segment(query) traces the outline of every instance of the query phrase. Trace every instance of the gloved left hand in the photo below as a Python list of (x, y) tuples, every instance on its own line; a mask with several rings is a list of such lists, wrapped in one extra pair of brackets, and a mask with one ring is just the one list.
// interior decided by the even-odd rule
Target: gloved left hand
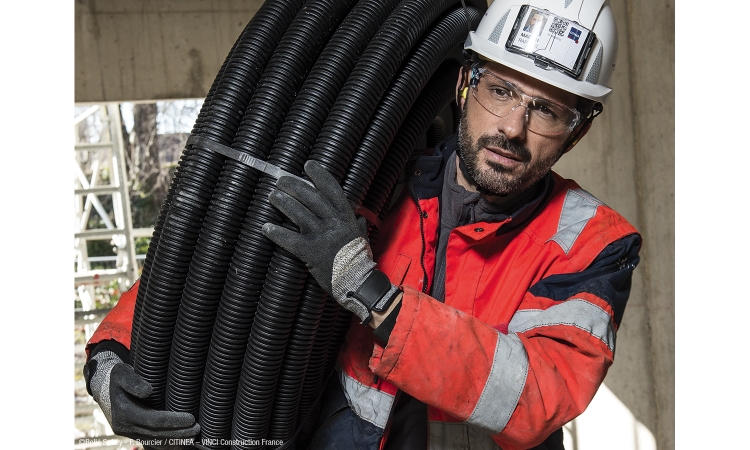
[(263, 233), (278, 245), (296, 256), (306, 264), (311, 274), (325, 290), (331, 294), (343, 307), (353, 312), (365, 323), (371, 319), (371, 311), (383, 312), (399, 291), (382, 272), (376, 270), (368, 240), (365, 219), (361, 217), (357, 219), (342, 189), (333, 177), (316, 161), (308, 161), (304, 168), (314, 187), (295, 177), (283, 176), (278, 179), (276, 188), (269, 196), (269, 201), (299, 227), (299, 233), (268, 223), (263, 226)]
[(84, 375), (87, 380), (89, 392), (100, 407), (115, 434), (126, 437), (157, 442), (159, 448), (176, 448), (169, 445), (170, 440), (188, 439), (196, 436), (200, 431), (200, 426), (195, 421), (193, 415), (185, 412), (159, 411), (146, 406), (141, 400), (149, 396), (153, 387), (139, 375), (135, 373), (133, 366), (125, 362), (113, 351), (105, 350), (96, 353), (84, 367)]

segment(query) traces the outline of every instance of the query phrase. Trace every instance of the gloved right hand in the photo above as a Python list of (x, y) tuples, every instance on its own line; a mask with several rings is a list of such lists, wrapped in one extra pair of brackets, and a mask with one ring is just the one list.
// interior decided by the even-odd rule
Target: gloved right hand
[(377, 269), (367, 237), (365, 218), (357, 218), (343, 190), (333, 176), (319, 163), (311, 160), (305, 163), (304, 169), (314, 185), (309, 184), (297, 177), (283, 176), (278, 179), (275, 189), (269, 195), (269, 202), (299, 227), (299, 233), (271, 223), (264, 224), (262, 233), (276, 244), (293, 254), (306, 264), (311, 274), (323, 289), (330, 293), (339, 304), (359, 317), (365, 325), (372, 319), (372, 312), (381, 313), (387, 309), (401, 291), (391, 283), (386, 275)]
[(201, 431), (192, 414), (183, 412), (161, 411), (146, 406), (139, 400), (148, 397), (152, 391), (152, 386), (134, 371), (133, 367), (125, 362), (114, 352), (106, 350), (95, 354), (84, 367), (84, 376), (89, 382), (89, 390), (94, 399), (98, 403), (112, 428), (113, 432), (121, 436), (142, 440), (177, 439), (184, 439), (196, 436)]

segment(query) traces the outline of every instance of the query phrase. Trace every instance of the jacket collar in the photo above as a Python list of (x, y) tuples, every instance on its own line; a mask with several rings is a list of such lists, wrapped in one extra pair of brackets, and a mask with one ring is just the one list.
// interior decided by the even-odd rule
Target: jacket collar
[(410, 180), (410, 184), (413, 193), (417, 199), (422, 199), (435, 198), (441, 195), (446, 166), (448, 157), (458, 148), (456, 135), (453, 135), (438, 143), (430, 154), (423, 155), (416, 160), (411, 171)]

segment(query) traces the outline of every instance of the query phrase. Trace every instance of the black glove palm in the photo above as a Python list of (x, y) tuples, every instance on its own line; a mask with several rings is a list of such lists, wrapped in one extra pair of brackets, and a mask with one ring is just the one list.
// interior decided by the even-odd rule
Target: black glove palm
[(99, 405), (110, 424), (114, 433), (118, 435), (135, 439), (181, 439), (195, 437), (201, 429), (191, 414), (182, 412), (160, 411), (146, 406), (138, 400), (148, 397), (152, 391), (152, 386), (140, 376), (136, 374), (132, 366), (124, 362), (112, 351), (102, 351), (94, 355), (84, 369), (84, 374), (90, 381), (89, 385), (92, 395)]

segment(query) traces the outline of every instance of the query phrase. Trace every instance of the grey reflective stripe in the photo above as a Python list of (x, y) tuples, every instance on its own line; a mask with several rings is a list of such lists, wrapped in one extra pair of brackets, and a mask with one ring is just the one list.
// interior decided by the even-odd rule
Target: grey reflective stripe
[(519, 337), (515, 334), (498, 334), (498, 340), (496, 346), (491, 370), (481, 395), (471, 415), (466, 422), (489, 434), (495, 434), (501, 432), (507, 424), (518, 403), (526, 381), (529, 363), (525, 349)]
[(536, 328), (555, 325), (564, 325), (576, 327), (599, 339), (614, 353), (615, 331), (610, 315), (600, 307), (582, 299), (572, 299), (553, 306), (545, 310), (533, 309), (516, 311), (508, 326), (509, 335), (498, 334), (498, 341), (496, 345), (491, 371), (479, 400), (467, 422), (472, 425), (489, 434), (499, 433), (504, 429), (516, 407), (526, 381), (529, 366), (528, 357), (521, 341), (517, 334)]
[(549, 239), (558, 243), (567, 255), (587, 223), (596, 213), (597, 208), (604, 204), (583, 189), (576, 189), (574, 190), (569, 190), (566, 194), (558, 225), (556, 234)]
[(486, 450), (499, 450), (500, 448), (488, 435), (464, 423), (458, 422), (439, 422), (431, 421), (429, 424), (429, 450), (453, 450), (457, 449)]
[(494, 43), (498, 43), (501, 34), (510, 11), (508, 10), (499, 21), (488, 38), (488, 40)]
[[(615, 332), (611, 317), (607, 312), (598, 306), (581, 299), (570, 299), (537, 313), (531, 317), (531, 313), (524, 313), (524, 322), (517, 322), (512, 331), (516, 333), (521, 333), (532, 329), (546, 326), (561, 325), (573, 326), (582, 330), (601, 340), (613, 353), (615, 348)], [(523, 311), (518, 311), (511, 321), (511, 325), (518, 314)]]
[(527, 310), (519, 310), (515, 313), (510, 322), (508, 326), (508, 332), (518, 332), (524, 326), (525, 322), (532, 319), (535, 316), (544, 310), (538, 309), (529, 309)]
[(585, 80), (587, 82), (592, 84), (596, 84), (598, 80), (599, 72), (601, 68), (602, 57), (603, 53), (603, 47), (600, 47), (595, 60)]
[(361, 418), (383, 429), (385, 428), (394, 400), (394, 396), (371, 387), (366, 386), (349, 376), (341, 369), (340, 374), (341, 384), (343, 388), (349, 404), (353, 411)]

